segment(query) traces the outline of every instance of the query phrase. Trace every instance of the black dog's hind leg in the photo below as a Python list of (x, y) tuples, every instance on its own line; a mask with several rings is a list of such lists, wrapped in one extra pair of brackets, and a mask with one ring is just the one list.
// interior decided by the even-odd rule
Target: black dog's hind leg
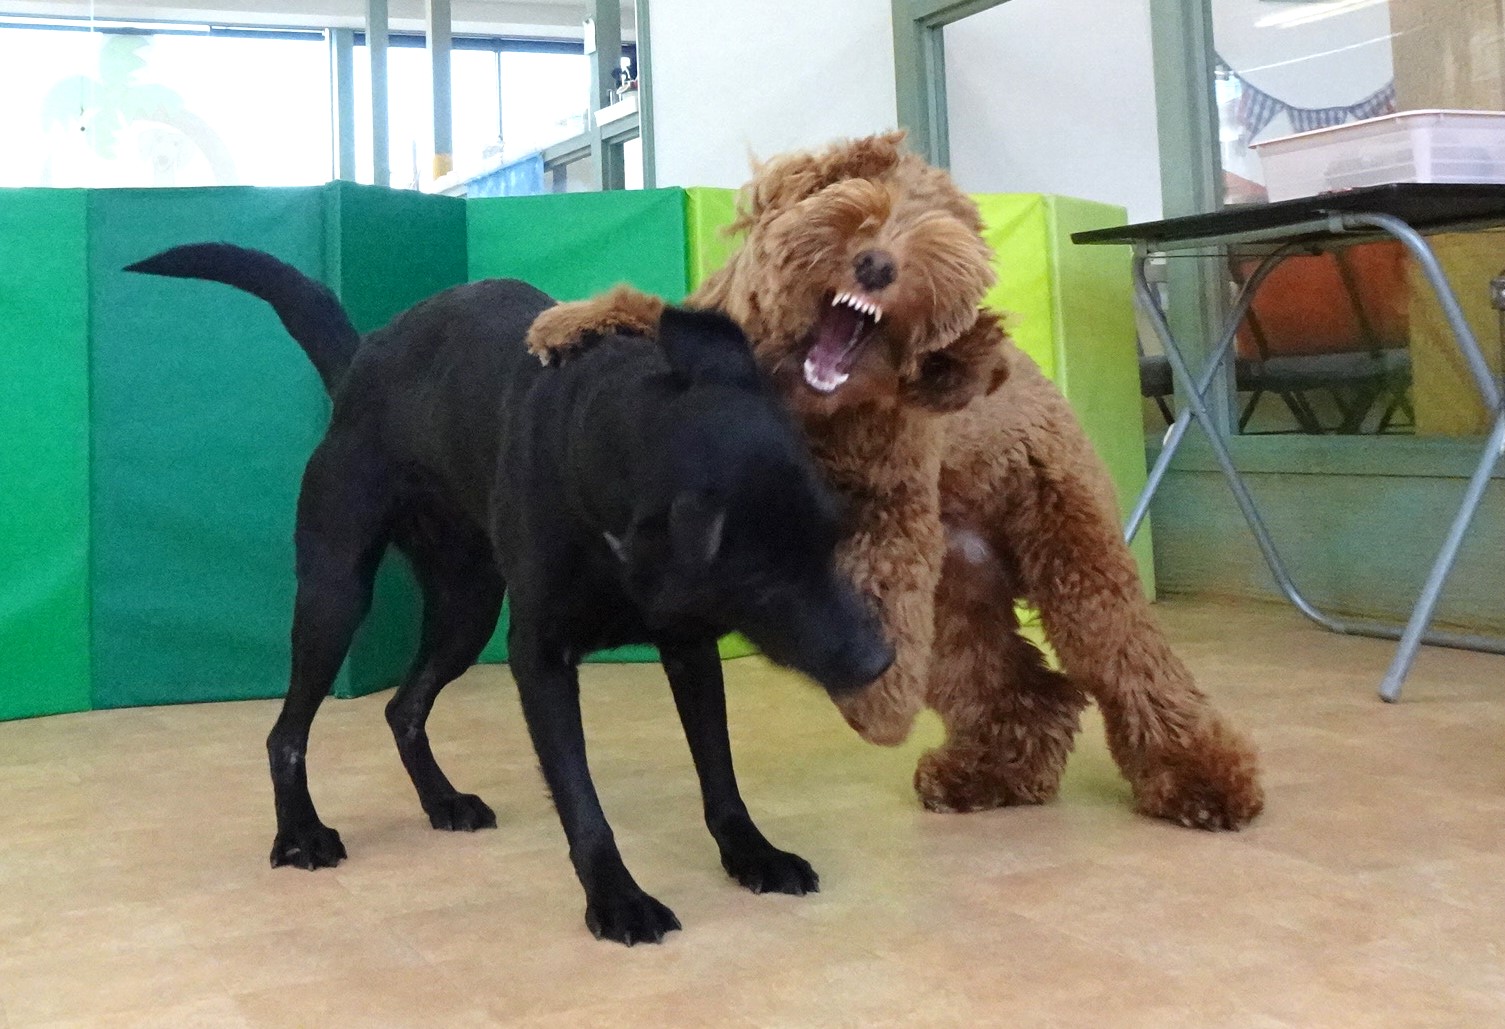
[(309, 731), (314, 716), (333, 683), (357, 629), (369, 607), (375, 573), (385, 547), (386, 481), (372, 455), (327, 438), (310, 460), (298, 506), (296, 541), (298, 583), (292, 631), (292, 666), (289, 689), (280, 715), (266, 740), (278, 823), (270, 863), (312, 869), (335, 866), (347, 855), (338, 833), (320, 822), (308, 790), (306, 760)]
[(819, 891), (819, 878), (806, 860), (771, 845), (751, 819), (736, 783), (729, 741), (723, 675), (715, 640), (687, 644), (660, 642), (659, 649), (701, 785), (706, 823), (719, 848), (724, 869), (739, 883), (755, 893), (772, 892), (799, 895)]
[(568, 841), (571, 860), (587, 898), (585, 921), (593, 935), (630, 945), (639, 942), (660, 942), (665, 934), (681, 927), (673, 912), (641, 889), (625, 866), (599, 802), (588, 768), (581, 718), (577, 669), (563, 648), (547, 642), (536, 624), (521, 617), (515, 595), (509, 638), (510, 661), (532, 741)]
[(505, 589), (489, 546), (478, 532), (479, 542), (434, 542), (430, 532), (406, 538), (400, 532), (395, 544), (409, 557), (423, 592), (424, 609), (420, 649), (410, 671), (385, 708), (401, 759), (415, 786), (422, 807), (435, 829), (470, 831), (497, 826), (494, 812), (477, 796), (456, 791), (434, 758), (425, 725), (438, 693), (475, 663), (496, 627)]

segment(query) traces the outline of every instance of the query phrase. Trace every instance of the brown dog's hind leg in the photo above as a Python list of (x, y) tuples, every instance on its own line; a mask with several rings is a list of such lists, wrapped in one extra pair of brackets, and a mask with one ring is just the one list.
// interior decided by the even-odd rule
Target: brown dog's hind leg
[(1020, 635), (1016, 611), (1005, 600), (1013, 594), (996, 559), (978, 536), (966, 533), (952, 536), (937, 600), (936, 637), (927, 702), (940, 716), (948, 734), (944, 745), (923, 755), (915, 774), (915, 788), (924, 806), (933, 811), (960, 812), (1044, 802), (1056, 796), (1088, 697), (1065, 676), (1047, 667), (1039, 648)]
[(567, 356), (569, 351), (579, 347), (600, 336), (615, 333), (652, 337), (656, 335), (660, 318), (665, 305), (662, 299), (641, 292), (629, 286), (620, 285), (604, 293), (586, 300), (560, 303), (540, 313), (530, 327), (526, 339), (527, 348), (544, 364), (553, 364)]
[(1050, 432), (1038, 431), (1024, 440), (1028, 468), (1008, 493), (1012, 502), (1002, 517), (1026, 594), (1039, 606), (1048, 636), (1067, 674), (1089, 691), (1101, 708), (1112, 755), (1132, 786), (1138, 811), (1202, 829), (1238, 829), (1249, 823), (1264, 807), (1254, 746), (1213, 708), (1169, 645), (1146, 600), (1132, 556), (1122, 540), (1108, 476), (1063, 400), (1051, 390), (1059, 409), (1045, 417)]

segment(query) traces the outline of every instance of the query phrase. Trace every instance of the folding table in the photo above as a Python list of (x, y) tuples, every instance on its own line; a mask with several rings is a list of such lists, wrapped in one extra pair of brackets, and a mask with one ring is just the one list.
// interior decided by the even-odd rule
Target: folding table
[[(1465, 184), (1394, 184), (1281, 202), (1073, 234), (1074, 243), (1132, 245), (1135, 302), (1153, 328), (1185, 393), (1185, 406), (1175, 419), (1126, 526), (1125, 539), (1133, 539), (1193, 419), (1201, 426), (1261, 553), (1283, 593), (1306, 617), (1334, 632), (1399, 640), (1399, 645), (1379, 690), (1383, 700), (1398, 701), (1403, 682), (1422, 643), (1505, 654), (1505, 640), (1428, 629), (1432, 616), (1465, 534), (1505, 449), (1505, 412), (1500, 387), (1425, 236), (1432, 233), (1480, 231), (1505, 226), (1505, 186)], [(1412, 255), (1437, 298), (1456, 343), (1493, 420), (1465, 494), (1423, 588), (1404, 626), (1371, 620), (1340, 619), (1318, 609), (1298, 589), (1276, 547), (1224, 437), (1205, 405), (1208, 392), (1216, 382), (1257, 289), (1280, 262), (1294, 254), (1334, 249), (1385, 237), (1398, 239)], [(1201, 250), (1222, 269), (1225, 247), (1252, 248), (1264, 258), (1244, 284), (1202, 369), (1194, 374), (1171, 331), (1162, 302), (1147, 278), (1147, 265), (1154, 256)]]

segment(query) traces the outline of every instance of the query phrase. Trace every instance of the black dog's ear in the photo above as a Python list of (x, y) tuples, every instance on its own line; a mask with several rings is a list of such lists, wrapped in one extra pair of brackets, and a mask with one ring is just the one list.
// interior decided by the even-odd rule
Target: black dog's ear
[(677, 495), (671, 503), (669, 515), (669, 528), (671, 544), (675, 556), (686, 564), (701, 567), (709, 565), (720, 551), (723, 540), (726, 509), (700, 493), (684, 492)]
[(659, 321), (659, 342), (674, 370), (688, 381), (719, 381), (742, 384), (757, 382), (758, 370), (744, 333), (733, 320), (718, 312), (665, 307)]

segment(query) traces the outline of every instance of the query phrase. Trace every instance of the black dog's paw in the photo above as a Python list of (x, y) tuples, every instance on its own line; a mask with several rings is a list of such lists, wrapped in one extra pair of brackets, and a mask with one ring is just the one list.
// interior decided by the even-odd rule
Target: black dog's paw
[(819, 891), (819, 876), (808, 862), (794, 854), (782, 851), (765, 842), (761, 845), (723, 852), (721, 861), (727, 872), (743, 886), (756, 894), (779, 893), (801, 896)]
[(464, 831), (469, 832), (497, 827), (497, 819), (492, 809), (476, 795), (458, 793), (424, 806), (433, 828), (450, 831)]
[(312, 826), (281, 832), (276, 835), (270, 857), (271, 867), (288, 865), (311, 871), (323, 867), (335, 867), (348, 855), (337, 831), (321, 824), (317, 823)]
[(671, 910), (651, 896), (639, 889), (589, 901), (584, 917), (586, 925), (597, 939), (608, 939), (630, 946), (643, 942), (661, 943), (667, 933), (681, 929), (681, 924)]

